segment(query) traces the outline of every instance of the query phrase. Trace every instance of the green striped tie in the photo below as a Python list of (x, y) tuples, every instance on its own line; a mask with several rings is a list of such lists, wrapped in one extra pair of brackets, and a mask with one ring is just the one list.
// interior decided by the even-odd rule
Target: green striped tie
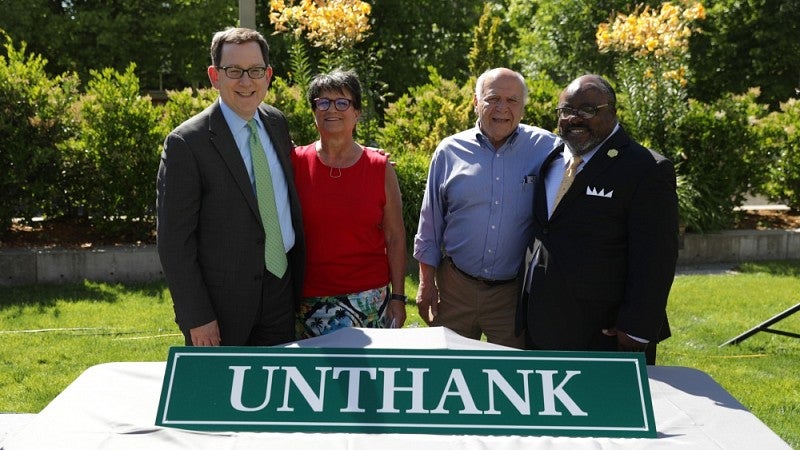
[(253, 167), (259, 211), (265, 233), (265, 262), (267, 270), (279, 278), (282, 278), (287, 268), (287, 261), (278, 216), (271, 174), (269, 164), (259, 137), (256, 119), (251, 119), (247, 124), (250, 129), (249, 148)]

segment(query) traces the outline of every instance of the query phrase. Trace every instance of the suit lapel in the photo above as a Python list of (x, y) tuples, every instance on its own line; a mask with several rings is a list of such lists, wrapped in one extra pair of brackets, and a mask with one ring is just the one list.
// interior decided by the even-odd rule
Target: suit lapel
[[(624, 152), (627, 149), (630, 139), (621, 127), (620, 127), (615, 134), (602, 145), (590, 160), (576, 176), (572, 185), (564, 196), (556, 209), (553, 213), (553, 218), (557, 215), (561, 206), (569, 204), (577, 198), (586, 193), (587, 188), (595, 177), (599, 174), (603, 172), (615, 162)], [(611, 151), (616, 149), (616, 153)]]
[(229, 170), (255, 216), (260, 220), (257, 202), (250, 179), (238, 148), (231, 131), (223, 115), (218, 100), (212, 107), (209, 119), (209, 131), (211, 135), (210, 139), (214, 147), (220, 155)]
[(293, 177), (293, 171), (289, 159), (289, 153), (293, 147), (291, 142), (287, 142), (284, 138), (284, 133), (281, 133), (281, 126), (276, 117), (261, 107), (259, 113), (274, 148), (283, 170), (285, 178), (288, 180)]
[(540, 167), (534, 192), (534, 216), (536, 221), (543, 224), (548, 221), (548, 212), (547, 191), (545, 185), (546, 174), (554, 160), (560, 156), (565, 148), (563, 143), (554, 148), (547, 156)]

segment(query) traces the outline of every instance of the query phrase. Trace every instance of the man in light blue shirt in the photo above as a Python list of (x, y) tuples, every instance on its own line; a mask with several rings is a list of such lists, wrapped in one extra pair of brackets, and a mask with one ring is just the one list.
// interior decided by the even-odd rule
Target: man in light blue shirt
[(506, 68), (495, 68), (478, 77), (473, 102), (478, 119), (475, 127), (444, 139), (437, 148), (432, 158), (414, 246), (414, 256), (419, 262), (420, 283), (417, 298), (420, 315), (429, 325), (447, 327), (466, 337), (479, 339), (483, 333), (490, 342), (517, 348), (524, 348), (524, 336), (516, 336), (514, 332), (515, 309), (521, 281), (520, 272), (528, 239), (531, 234), (533, 190), (535, 175), (546, 156), (556, 143), (557, 136), (541, 128), (520, 124), (528, 94), (523, 76)]

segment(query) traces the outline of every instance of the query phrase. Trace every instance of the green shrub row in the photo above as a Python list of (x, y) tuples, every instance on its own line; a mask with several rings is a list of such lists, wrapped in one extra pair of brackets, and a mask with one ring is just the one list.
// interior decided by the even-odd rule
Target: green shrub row
[[(15, 217), (27, 222), (37, 216), (82, 218), (107, 235), (140, 238), (154, 229), (155, 178), (163, 139), (172, 128), (210, 104), (217, 96), (213, 89), (170, 91), (162, 104), (142, 95), (133, 64), (123, 74), (110, 69), (92, 72), (92, 77), (83, 90), (74, 74), (47, 77), (42, 57), (25, 54), (25, 47), (16, 50), (9, 40), (0, 63), (0, 164), (5, 169), (0, 181), (0, 231), (7, 231)], [(781, 111), (771, 112), (756, 102), (757, 90), (741, 95), (726, 95), (709, 104), (691, 100), (666, 149), (656, 149), (674, 159), (678, 171), (681, 219), (689, 231), (710, 231), (728, 227), (736, 220), (734, 209), (748, 192), (765, 194), (796, 208), (800, 205), (800, 102), (792, 100), (782, 105)], [(431, 153), (442, 138), (475, 124), (472, 102), (473, 78), (462, 84), (442, 77), (433, 69), (429, 70), (429, 83), (412, 89), (385, 108), (382, 125), (374, 118), (359, 126), (359, 140), (385, 148), (395, 160), (404, 199), (404, 215), (409, 243), (415, 232)], [(316, 139), (313, 117), (300, 89), (276, 78), (266, 100), (286, 112), (295, 143), (304, 144)], [(556, 125), (554, 110), (561, 87), (542, 74), (527, 80), (530, 92), (524, 122), (554, 130)], [(630, 116), (621, 98), (620, 118), (624, 125)]]

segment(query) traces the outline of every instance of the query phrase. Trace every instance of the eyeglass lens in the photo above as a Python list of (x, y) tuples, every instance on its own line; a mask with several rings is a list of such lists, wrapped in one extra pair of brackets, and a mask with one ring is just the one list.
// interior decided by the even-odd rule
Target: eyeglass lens
[(332, 103), (337, 111), (345, 111), (351, 106), (352, 100), (345, 98), (338, 98), (333, 100), (326, 98), (317, 98), (315, 100), (316, 108), (321, 111), (327, 111), (330, 107)]
[(234, 79), (240, 79), (246, 72), (251, 79), (260, 79), (264, 77), (266, 73), (266, 67), (252, 67), (248, 69), (244, 69), (236, 67), (230, 67), (226, 66), (221, 68), (226, 74), (229, 78)]
[(593, 106), (586, 106), (578, 108), (564, 107), (560, 107), (556, 109), (557, 112), (560, 118), (565, 119), (573, 116), (577, 116), (583, 119), (590, 119), (594, 117), (602, 107), (603, 108), (609, 105), (604, 103), (603, 105)]

